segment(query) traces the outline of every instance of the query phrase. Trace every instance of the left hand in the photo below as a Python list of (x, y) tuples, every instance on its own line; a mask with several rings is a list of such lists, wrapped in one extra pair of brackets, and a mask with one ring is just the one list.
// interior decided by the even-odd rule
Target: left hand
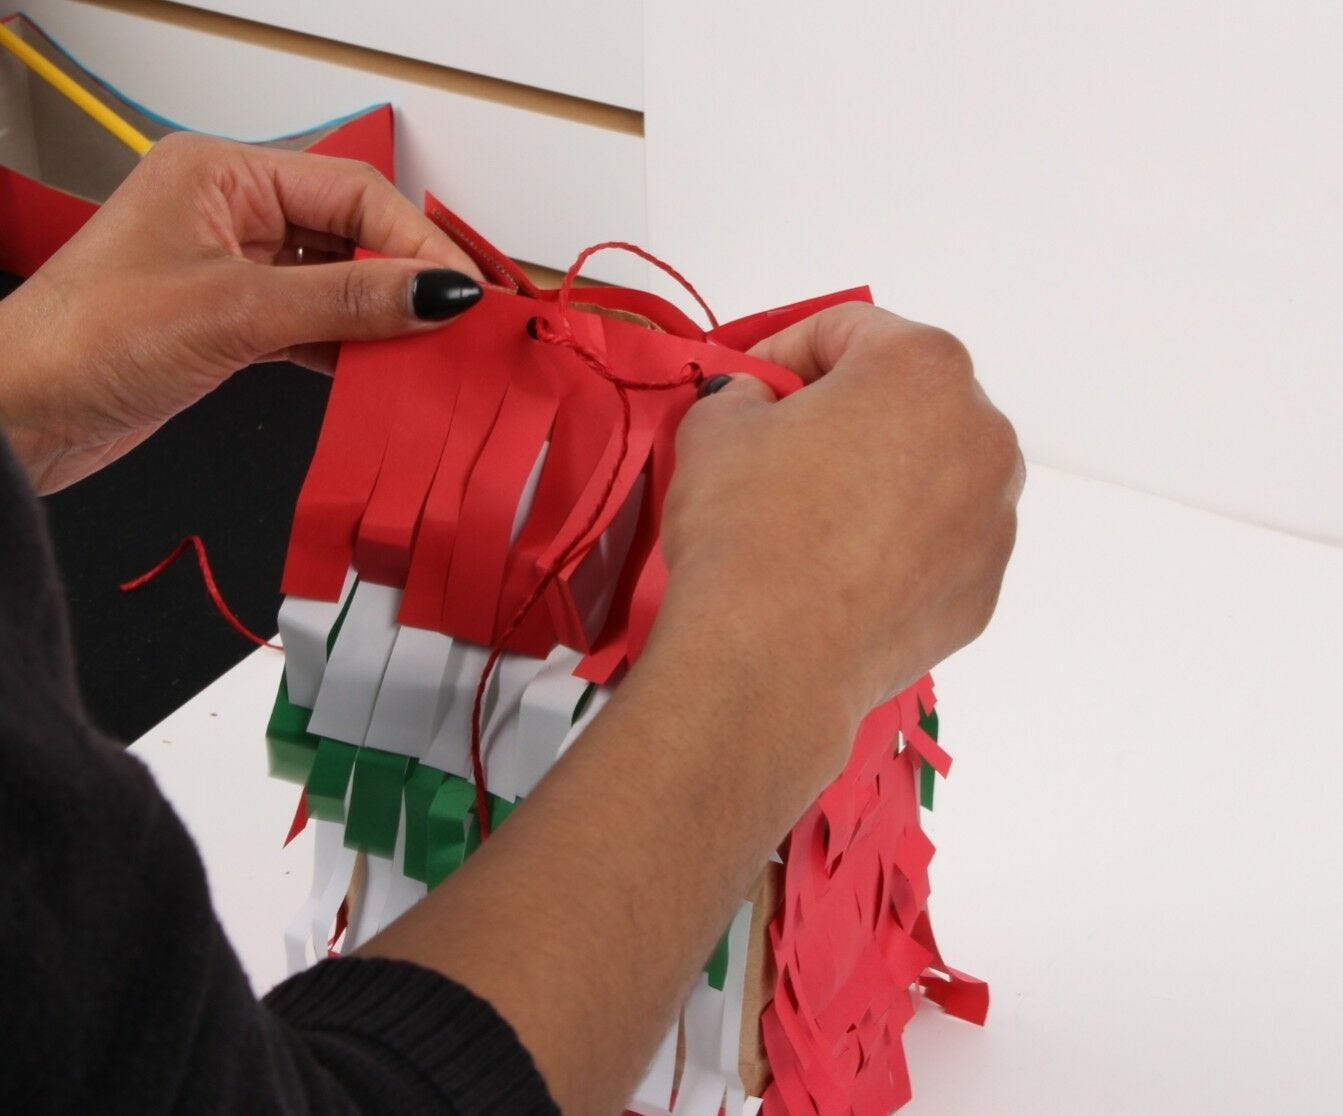
[[(1, 305), (0, 422), (39, 493), (58, 490), (114, 461), (240, 368), (261, 360), (289, 359), (329, 372), (338, 340), (385, 337), (434, 327), (478, 298), (479, 272), (462, 251), (373, 168), (362, 163), (258, 147), (178, 133), (159, 142), (83, 229)], [(349, 260), (354, 244), (381, 253), (385, 259)]]

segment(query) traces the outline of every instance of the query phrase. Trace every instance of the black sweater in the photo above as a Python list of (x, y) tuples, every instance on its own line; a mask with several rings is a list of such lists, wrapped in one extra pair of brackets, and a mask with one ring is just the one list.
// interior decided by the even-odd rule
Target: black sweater
[(555, 1111), (545, 1085), (511, 1028), (486, 1002), (440, 975), (407, 962), (373, 959), (325, 961), (256, 1000), (213, 911), (197, 849), (141, 762), (90, 729), (77, 696), (63, 604), (40, 511), (7, 447), (0, 437), (0, 1112), (339, 1112), (456, 1113)]

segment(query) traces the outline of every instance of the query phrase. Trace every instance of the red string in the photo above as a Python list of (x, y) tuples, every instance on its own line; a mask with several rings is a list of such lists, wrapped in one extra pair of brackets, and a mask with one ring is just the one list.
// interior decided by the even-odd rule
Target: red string
[(557, 305), (561, 328), (555, 332), (544, 319), (533, 319), (536, 340), (570, 349), (589, 369), (613, 385), (621, 405), (618, 452), (599, 499), (591, 513), (524, 598), (492, 648), (476, 688), (472, 712), (471, 756), (478, 823), (482, 842), (489, 837), (491, 830), (482, 744), (482, 719), (484, 699), (490, 678), (507, 644), (601, 517), (610, 500), (629, 450), (632, 413), (628, 392), (669, 390), (697, 382), (702, 377), (698, 366), (688, 363), (673, 380), (652, 383), (628, 379), (613, 372), (602, 356), (576, 339), (568, 317), (571, 289), (583, 264), (595, 253), (608, 248), (628, 251), (655, 265), (682, 285), (699, 302), (714, 329), (719, 324), (710, 307), (691, 283), (674, 268), (638, 246), (626, 242), (610, 241), (591, 246), (580, 253), (565, 275), (558, 292)]
[(712, 328), (717, 328), (719, 323), (710, 306), (690, 281), (672, 266), (637, 245), (622, 241), (607, 241), (588, 247), (581, 252), (566, 273), (559, 289), (557, 303), (561, 318), (567, 328), (569, 304), (573, 286), (584, 263), (599, 251), (610, 249), (627, 251), (656, 266), (685, 289), (705, 312)]
[(226, 603), (219, 589), (211, 569), (204, 544), (200, 536), (193, 534), (184, 538), (170, 554), (150, 570), (136, 578), (121, 584), (118, 588), (123, 592), (129, 592), (139, 588), (153, 580), (176, 561), (190, 547), (194, 548), (198, 563), (206, 589), (218, 611), (235, 630), (254, 643), (277, 650), (284, 650), (280, 644), (271, 642), (253, 632), (242, 623)]

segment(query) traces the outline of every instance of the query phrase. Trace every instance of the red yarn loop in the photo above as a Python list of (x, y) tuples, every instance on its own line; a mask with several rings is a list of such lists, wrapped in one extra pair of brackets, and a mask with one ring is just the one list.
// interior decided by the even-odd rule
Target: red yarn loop
[(711, 308), (691, 282), (672, 266), (639, 246), (624, 241), (607, 241), (588, 247), (581, 252), (566, 273), (558, 291), (557, 304), (561, 319), (567, 323), (571, 295), (574, 284), (583, 266), (590, 257), (603, 250), (618, 250), (632, 253), (657, 267), (671, 278), (690, 294), (704, 311), (712, 328), (717, 328), (719, 323)]
[(555, 330), (545, 318), (536, 315), (527, 322), (527, 333), (538, 341), (570, 349), (592, 372), (613, 385), (621, 405), (618, 452), (600, 497), (593, 510), (522, 601), (490, 651), (476, 689), (472, 712), (471, 758), (478, 824), (482, 841), (489, 837), (491, 829), (482, 742), (483, 707), (489, 680), (509, 641), (600, 519), (610, 501), (621, 470), (628, 456), (632, 414), (628, 392), (669, 390), (698, 383), (704, 378), (699, 365), (692, 361), (682, 366), (677, 376), (667, 381), (647, 382), (618, 375), (609, 367), (604, 356), (577, 340), (569, 318), (571, 291), (582, 265), (597, 252), (609, 249), (628, 251), (657, 266), (687, 290), (705, 312), (712, 327), (717, 329), (718, 319), (694, 286), (677, 270), (640, 247), (626, 242), (606, 241), (583, 250), (565, 274), (558, 292), (556, 305), (561, 327)]
[(170, 566), (190, 547), (194, 548), (197, 560), (205, 586), (216, 608), (224, 618), (237, 632), (256, 644), (276, 650), (284, 650), (280, 644), (271, 642), (253, 632), (243, 624), (226, 603), (219, 589), (208, 560), (205, 545), (199, 535), (192, 534), (184, 538), (171, 553), (150, 570), (136, 578), (121, 584), (119, 588), (123, 593), (138, 589), (156, 578)]

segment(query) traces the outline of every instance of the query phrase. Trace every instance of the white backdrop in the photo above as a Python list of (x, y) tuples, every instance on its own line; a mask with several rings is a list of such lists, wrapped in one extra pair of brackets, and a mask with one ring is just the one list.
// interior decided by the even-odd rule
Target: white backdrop
[(638, 0), (588, 0), (557, 5), (546, 0), (510, 0), (506, 3), (482, 3), (466, 0), (379, 0), (375, 7), (364, 0), (187, 0), (188, 5), (469, 71), (624, 107), (639, 108), (642, 96), (642, 1)]
[(680, 0), (646, 5), (645, 99), (650, 231), (654, 249), (672, 259), (731, 312), (866, 280), (893, 310), (954, 329), (969, 344), (990, 392), (1016, 422), (1029, 458), (1318, 538), (1343, 542), (1343, 110), (1343, 4), (1300, 1), (1218, 4), (1186, 0), (893, 3), (883, 0), (749, 5)]

